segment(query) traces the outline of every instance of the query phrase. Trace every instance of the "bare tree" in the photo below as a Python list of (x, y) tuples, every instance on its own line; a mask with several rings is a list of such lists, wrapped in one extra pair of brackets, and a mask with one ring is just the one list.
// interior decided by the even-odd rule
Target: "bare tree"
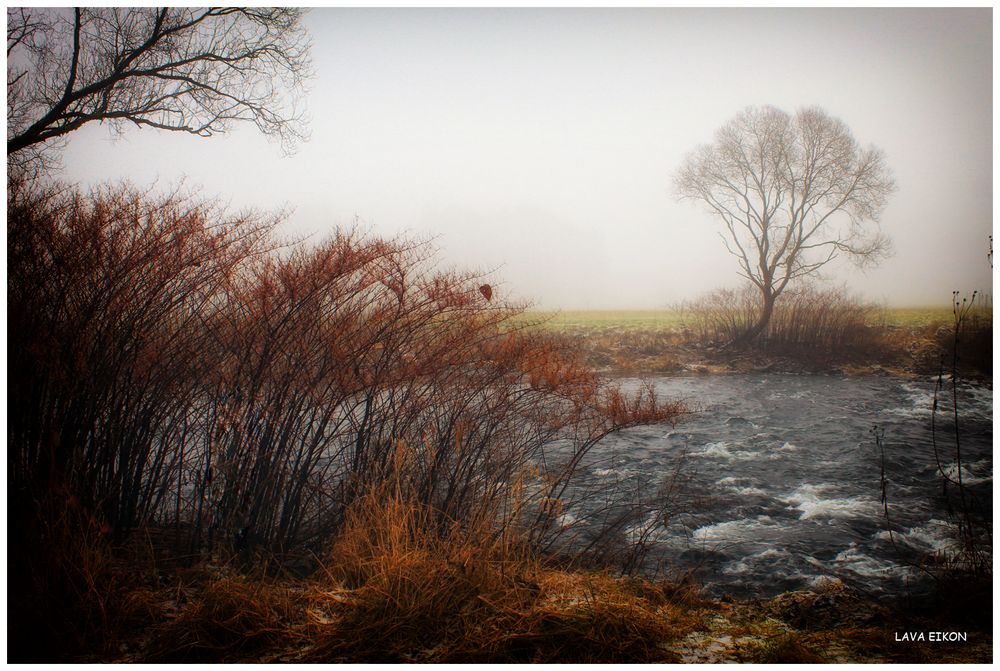
[(302, 10), (287, 8), (148, 8), (8, 9), (7, 153), (9, 163), (24, 164), (50, 154), (54, 142), (91, 121), (108, 122), (118, 129), (126, 123), (205, 136), (225, 131), (235, 121), (252, 121), (263, 134), (277, 137), (289, 152), (305, 134), (300, 103), (303, 80), (309, 73), (309, 42), (301, 22)]
[(878, 230), (877, 222), (888, 197), (896, 188), (882, 151), (874, 147), (861, 148), (845, 124), (816, 107), (802, 109), (793, 116), (771, 106), (746, 109), (717, 131), (714, 142), (697, 148), (685, 160), (673, 179), (678, 197), (701, 200), (724, 222), (722, 237), (729, 252), (738, 259), (741, 274), (761, 292), (757, 319), (734, 344), (747, 344), (766, 330), (777, 299), (791, 282), (814, 273), (842, 254), (860, 266), (875, 265), (890, 252), (889, 239)]

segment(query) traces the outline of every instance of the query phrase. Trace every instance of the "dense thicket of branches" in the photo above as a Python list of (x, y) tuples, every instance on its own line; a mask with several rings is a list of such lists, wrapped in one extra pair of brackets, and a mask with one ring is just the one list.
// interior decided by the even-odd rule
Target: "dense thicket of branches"
[(7, 150), (9, 161), (22, 165), (42, 156), (51, 142), (93, 121), (106, 122), (118, 126), (127, 123), (206, 136), (225, 130), (233, 121), (251, 121), (263, 134), (276, 136), (290, 149), (303, 135), (299, 100), (303, 79), (309, 72), (309, 43), (301, 24), (301, 10), (284, 8), (149, 8), (8, 8), (7, 55)]
[(717, 132), (713, 142), (700, 147), (688, 156), (673, 179), (678, 197), (702, 200), (724, 225), (722, 236), (728, 251), (737, 259), (741, 275), (755, 287), (760, 297), (755, 318), (737, 340), (748, 343), (766, 330), (778, 298), (791, 283), (814, 274), (838, 256), (847, 256), (860, 265), (876, 264), (889, 251), (889, 240), (874, 227), (895, 184), (881, 151), (874, 147), (861, 148), (845, 124), (818, 108), (805, 108), (792, 115), (773, 107), (745, 109)]
[(559, 340), (516, 324), (518, 307), (480, 292), (481, 277), (435, 270), (429, 245), (342, 232), (316, 247), (276, 248), (271, 237), (272, 222), (254, 215), (235, 216), (180, 196), (148, 197), (126, 188), (105, 188), (91, 194), (15, 185), (8, 190), (8, 387), (8, 459), (9, 513), (22, 557), (32, 557), (29, 546), (45, 542), (45, 506), (80, 508), (111, 538), (121, 542), (138, 528), (172, 529), (182, 549), (198, 554), (215, 550), (284, 552), (327, 545), (349, 505), (388, 477), (403, 482), (445, 528), (490, 514), (499, 527), (517, 527), (546, 544), (561, 527), (553, 522), (572, 505), (565, 494), (580, 460), (600, 437), (628, 425), (672, 419), (678, 408), (659, 402), (649, 389), (630, 396), (592, 376)]
[[(766, 328), (759, 335), (755, 348), (772, 355), (802, 357), (804, 361), (820, 362), (847, 358), (856, 362), (884, 356), (884, 307), (853, 296), (843, 288), (821, 288), (809, 283), (787, 290), (776, 305)], [(748, 332), (759, 318), (759, 289), (749, 284), (739, 289), (721, 289), (701, 297), (684, 308), (692, 320), (691, 324), (700, 342), (725, 346)]]

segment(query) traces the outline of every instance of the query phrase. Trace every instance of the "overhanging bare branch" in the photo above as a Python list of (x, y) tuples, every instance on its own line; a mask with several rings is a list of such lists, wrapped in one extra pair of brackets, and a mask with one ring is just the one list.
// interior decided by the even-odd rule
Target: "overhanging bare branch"
[(125, 123), (208, 136), (227, 131), (234, 121), (252, 121), (262, 133), (277, 138), (285, 151), (292, 151), (306, 136), (302, 99), (304, 80), (310, 76), (309, 41), (301, 24), (302, 10), (288, 8), (87, 8), (71, 10), (45, 9), (8, 9), (8, 158), (16, 163), (40, 152), (38, 148), (92, 121), (111, 123), (116, 128)]

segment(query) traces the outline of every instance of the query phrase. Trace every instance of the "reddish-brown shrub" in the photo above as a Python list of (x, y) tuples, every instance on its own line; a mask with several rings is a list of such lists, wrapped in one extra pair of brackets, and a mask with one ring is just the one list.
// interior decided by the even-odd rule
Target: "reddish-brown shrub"
[[(494, 292), (481, 292), (482, 278), (473, 273), (437, 270), (430, 244), (339, 230), (322, 244), (278, 246), (271, 235), (275, 220), (252, 214), (236, 215), (177, 193), (154, 197), (127, 187), (105, 187), (92, 192), (10, 183), (8, 190), (8, 387), (8, 455), (11, 514), (35, 521), (60, 492), (68, 492), (107, 529), (108, 541), (119, 544), (137, 527), (172, 528), (178, 556), (237, 556), (245, 561), (294, 550), (323, 549), (341, 526), (350, 504), (384, 481), (397, 482), (428, 511), (428, 525), (465, 525), (521, 496), (531, 514), (490, 517), (499, 525), (523, 525), (535, 541), (553, 542), (553, 507), (538, 504), (560, 500), (585, 455), (601, 437), (628, 425), (671, 420), (679, 408), (660, 402), (650, 388), (629, 396), (591, 374), (566, 342), (512, 319), (523, 309)], [(546, 450), (558, 440), (562, 456), (557, 467), (542, 462)], [(44, 536), (26, 528), (19, 539), (45, 545)], [(413, 458), (394, 459), (402, 445)], [(35, 546), (17, 552), (45, 552)]]

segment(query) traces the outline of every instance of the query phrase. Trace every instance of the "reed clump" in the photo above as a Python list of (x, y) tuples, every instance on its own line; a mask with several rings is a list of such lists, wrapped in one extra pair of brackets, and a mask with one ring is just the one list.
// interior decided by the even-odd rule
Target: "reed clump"
[(499, 510), (483, 511), (467, 523), (441, 516), (440, 511), (420, 501), (399, 479), (380, 485), (360, 498), (348, 511), (345, 522), (329, 553), (324, 572), (336, 583), (351, 590), (337, 606), (338, 622), (316, 628), (316, 643), (309, 657), (372, 661), (407, 661), (419, 656), (441, 656), (440, 646), (460, 638), (494, 603), (503, 603), (508, 608), (522, 606), (530, 596), (533, 575), (539, 567), (522, 539), (512, 536), (511, 527), (499, 518)]
[(621, 579), (546, 569), (471, 577), (445, 560), (426, 560), (418, 577), (411, 563), (377, 585), (369, 584), (352, 592), (337, 592), (337, 600), (326, 603), (327, 621), (313, 626), (313, 644), (298, 657), (301, 661), (468, 663), (632, 663), (676, 661), (677, 657), (668, 647), (698, 626), (698, 616), (692, 611), (665, 600), (636, 595)]

